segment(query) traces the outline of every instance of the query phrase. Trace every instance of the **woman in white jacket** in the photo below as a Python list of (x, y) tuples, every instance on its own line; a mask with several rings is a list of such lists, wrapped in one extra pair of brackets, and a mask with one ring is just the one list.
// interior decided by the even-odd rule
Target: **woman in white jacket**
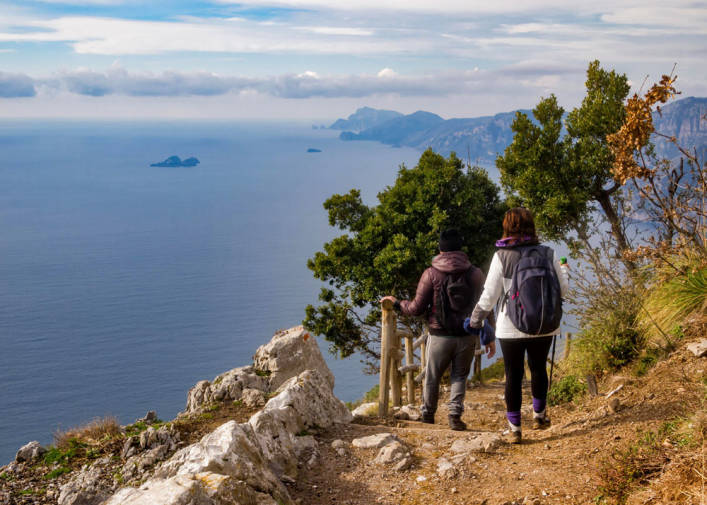
[(512, 274), (525, 248), (534, 248), (551, 260), (559, 281), (561, 296), (564, 297), (568, 289), (568, 274), (551, 248), (539, 245), (532, 214), (525, 208), (513, 208), (506, 213), (503, 223), (503, 238), (495, 243), (498, 249), (492, 260), (482, 294), (470, 318), (469, 327), (473, 329), (481, 328), (484, 320), (504, 294), (504, 299), (497, 318), (496, 336), (499, 340), (503, 356), (506, 376), (505, 397), (511, 443), (521, 443), (521, 422), (522, 382), (524, 374), (524, 364), (526, 351), (531, 375), (531, 387), (533, 399), (533, 424), (535, 429), (545, 429), (550, 423), (546, 410), (548, 382), (546, 363), (553, 337), (559, 333), (559, 326), (551, 331), (536, 335), (525, 333), (516, 328), (509, 318), (507, 301), (512, 282)]

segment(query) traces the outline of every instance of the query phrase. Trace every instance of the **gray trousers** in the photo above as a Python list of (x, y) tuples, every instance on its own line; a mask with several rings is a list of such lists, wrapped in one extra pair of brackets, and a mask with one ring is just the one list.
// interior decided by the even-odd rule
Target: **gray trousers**
[(451, 364), (451, 372), (450, 376), (451, 386), (449, 405), (449, 415), (461, 415), (464, 409), (464, 400), (467, 380), (479, 337), (470, 335), (458, 337), (444, 337), (429, 335), (427, 343), (427, 361), (426, 365), (422, 412), (426, 414), (432, 414), (436, 412), (439, 395), (439, 386), (442, 376)]

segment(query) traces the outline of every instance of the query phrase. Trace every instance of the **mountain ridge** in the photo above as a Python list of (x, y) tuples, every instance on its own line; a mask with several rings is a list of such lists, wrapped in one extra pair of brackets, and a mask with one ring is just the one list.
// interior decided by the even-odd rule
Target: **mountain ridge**
[[(430, 148), (446, 156), (453, 152), (473, 162), (483, 165), (494, 165), (496, 158), (513, 141), (512, 123), (519, 111), (534, 120), (531, 109), (520, 109), (481, 117), (444, 119), (438, 115), (427, 111), (420, 111), (407, 115), (396, 112), (362, 107), (346, 119), (338, 119), (329, 129), (343, 129), (340, 138), (345, 141), (367, 140), (379, 142), (397, 147), (404, 146), (423, 150)], [(707, 97), (686, 97), (662, 107), (661, 112), (654, 112), (655, 130), (669, 136), (675, 136), (679, 144), (689, 148), (696, 147), (699, 155), (707, 155), (707, 121), (699, 119), (707, 115)], [(674, 159), (680, 156), (678, 149), (666, 139), (656, 138), (656, 152), (659, 156)], [(343, 128), (348, 124), (360, 126), (365, 123), (366, 128), (356, 130)], [(387, 114), (373, 114), (379, 112)]]

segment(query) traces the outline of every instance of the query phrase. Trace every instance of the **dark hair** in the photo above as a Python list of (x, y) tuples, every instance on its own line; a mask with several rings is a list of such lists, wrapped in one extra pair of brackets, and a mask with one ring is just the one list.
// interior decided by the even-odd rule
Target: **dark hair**
[(463, 243), (462, 238), (458, 230), (454, 228), (449, 229), (445, 230), (440, 233), (439, 246), (440, 251), (443, 252), (456, 251), (461, 250)]
[(503, 221), (503, 238), (510, 237), (514, 237), (518, 238), (529, 237), (532, 239), (537, 239), (534, 221), (532, 214), (528, 209), (521, 207), (516, 207), (508, 210), (505, 215)]

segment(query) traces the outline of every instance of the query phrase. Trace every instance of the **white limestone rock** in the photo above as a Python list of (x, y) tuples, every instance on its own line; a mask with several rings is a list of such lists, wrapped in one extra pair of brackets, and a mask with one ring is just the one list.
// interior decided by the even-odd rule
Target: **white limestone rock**
[(353, 417), (371, 417), (377, 415), (378, 411), (378, 403), (374, 402), (367, 402), (369, 403), (364, 403), (355, 408), (352, 412)]
[(31, 441), (19, 449), (16, 454), (15, 461), (18, 462), (32, 462), (41, 458), (48, 451), (37, 441)]
[(386, 465), (387, 464), (392, 464), (409, 457), (410, 455), (408, 448), (399, 441), (396, 440), (382, 447), (374, 460), (374, 463)]
[(453, 463), (444, 457), (440, 457), (437, 463), (437, 473), (440, 477), (445, 478), (451, 478), (457, 475), (457, 471)]
[(411, 405), (406, 405), (400, 408), (393, 416), (397, 419), (404, 420), (419, 421), (422, 416), (421, 412), (419, 408), (415, 406), (410, 404)]
[(252, 416), (249, 422), (257, 436), (261, 447), (273, 470), (279, 476), (286, 475), (293, 479), (297, 474), (297, 461), (294, 456), (294, 447), (298, 433), (315, 428), (326, 428), (336, 423), (349, 423), (352, 418), (351, 414), (342, 402), (335, 397), (328, 382), (316, 370), (308, 370), (296, 377), (291, 378), (278, 389), (278, 394), (269, 401), (263, 410)]
[(245, 390), (256, 390), (264, 392), (269, 391), (269, 379), (265, 373), (260, 373), (252, 366), (245, 366), (232, 369), (216, 377), (213, 382), (201, 381), (191, 388), (188, 394), (185, 413), (190, 413), (198, 411), (205, 405), (215, 402), (240, 400)]
[(82, 470), (72, 477), (70, 481), (61, 486), (58, 501), (58, 505), (98, 505), (103, 503), (110, 495), (110, 491), (101, 479), (102, 470), (100, 464), (95, 464), (89, 467), (84, 467)]
[(687, 347), (694, 355), (698, 357), (702, 357), (707, 355), (707, 339), (703, 338), (698, 342), (690, 343)]
[(306, 370), (316, 370), (323, 376), (333, 390), (334, 384), (334, 376), (326, 364), (315, 339), (301, 325), (280, 332), (273, 336), (270, 342), (258, 348), (254, 357), (254, 365), (256, 369), (270, 373), (269, 380), (270, 390), (275, 390), (286, 381), (292, 377), (296, 376)]
[[(205, 472), (193, 475), (180, 475), (164, 480), (148, 481), (139, 488), (123, 488), (104, 505), (231, 505), (235, 503), (246, 505), (275, 505), (279, 504), (271, 496), (257, 491), (244, 482), (231, 479), (226, 475), (210, 472)], [(280, 503), (289, 505), (293, 502), (289, 498), (282, 499)]]
[(483, 433), (471, 438), (463, 439), (459, 439), (454, 442), (451, 447), (451, 451), (456, 454), (461, 454), (473, 452), (492, 452), (501, 445), (501, 437), (494, 433)]
[(399, 440), (396, 436), (390, 433), (381, 433), (355, 439), (352, 442), (353, 447), (365, 449), (374, 448), (379, 448)]
[(242, 391), (241, 397), (241, 401), (247, 406), (252, 408), (259, 407), (263, 406), (266, 402), (266, 397), (264, 392), (260, 390), (249, 388), (247, 388)]

